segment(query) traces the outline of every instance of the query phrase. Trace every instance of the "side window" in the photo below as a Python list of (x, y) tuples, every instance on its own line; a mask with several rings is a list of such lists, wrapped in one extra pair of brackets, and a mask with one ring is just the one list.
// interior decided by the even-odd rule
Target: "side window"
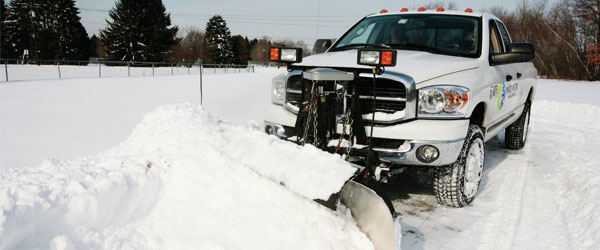
[(498, 21), (496, 21), (500, 35), (504, 43), (504, 47), (506, 47), (506, 49), (511, 42), (511, 39), (506, 28), (505, 28), (504, 24)]
[(504, 53), (505, 52), (500, 36), (499, 32), (494, 21), (490, 21), (490, 54), (500, 53)]

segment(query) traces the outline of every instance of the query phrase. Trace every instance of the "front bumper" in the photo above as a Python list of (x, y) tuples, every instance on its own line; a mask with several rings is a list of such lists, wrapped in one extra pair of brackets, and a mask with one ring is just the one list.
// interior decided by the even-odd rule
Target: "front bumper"
[[(450, 164), (456, 161), (463, 146), (469, 123), (469, 119), (451, 120), (424, 120), (418, 119), (412, 121), (394, 125), (374, 127), (373, 132), (374, 139), (388, 139), (402, 141), (404, 142), (397, 148), (380, 148), (374, 145), (374, 150), (378, 152), (381, 161), (394, 164), (407, 165), (430, 166), (441, 166)], [(286, 110), (282, 106), (276, 105), (269, 105), (265, 111), (265, 117), (264, 126), (266, 132), (277, 136), (283, 139), (287, 139), (289, 135), (288, 131), (292, 130), (295, 124), (296, 115)], [(439, 150), (439, 157), (432, 162), (428, 163), (422, 161), (417, 158), (417, 149), (425, 145), (433, 146)], [(359, 150), (364, 150), (364, 146), (356, 145), (353, 149)], [(342, 124), (338, 124), (336, 131), (342, 133)], [(365, 127), (368, 136), (370, 131), (370, 127)]]

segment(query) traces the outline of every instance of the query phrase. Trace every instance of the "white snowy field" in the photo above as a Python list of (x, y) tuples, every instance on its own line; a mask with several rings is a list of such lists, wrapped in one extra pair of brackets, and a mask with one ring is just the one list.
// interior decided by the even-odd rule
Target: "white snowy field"
[[(0, 82), (0, 168), (36, 166), (45, 158), (68, 159), (94, 154), (103, 151), (127, 138), (136, 124), (140, 122), (144, 114), (151, 111), (160, 105), (186, 102), (200, 105), (200, 77), (195, 75), (148, 77), (133, 77), (93, 78), (57, 80)], [(210, 72), (203, 77), (203, 105), (206, 110), (219, 116), (222, 120), (239, 123), (251, 120), (262, 121), (263, 107), (270, 102), (270, 87), (272, 75), (285, 70), (263, 68), (261, 73), (230, 73), (226, 74)], [(39, 72), (33, 73), (23, 70), (25, 76), (34, 75), (44, 78), (52, 79), (56, 66), (31, 66)]]
[[(335, 189), (348, 171), (338, 159), (310, 148), (301, 148), (265, 135), (261, 132), (262, 108), (269, 103), (270, 79), (285, 70), (257, 68), (255, 73), (204, 75), (204, 107), (199, 110), (199, 80), (197, 75), (152, 77), (2, 82), (0, 88), (0, 249), (309, 249), (367, 249), (372, 247), (366, 238), (351, 224), (309, 200)], [(420, 186), (423, 181), (415, 181), (413, 177), (400, 178), (403, 182), (387, 186), (402, 220), (402, 249), (600, 249), (600, 119), (600, 83), (571, 82), (540, 79), (532, 112), (530, 132), (526, 147), (519, 152), (502, 149), (502, 135), (487, 143), (484, 178), (477, 198), (471, 206), (459, 209), (438, 206), (430, 188)], [(309, 171), (327, 171), (332, 171), (319, 176)], [(314, 188), (315, 182), (331, 184)], [(311, 176), (333, 179), (310, 180)]]

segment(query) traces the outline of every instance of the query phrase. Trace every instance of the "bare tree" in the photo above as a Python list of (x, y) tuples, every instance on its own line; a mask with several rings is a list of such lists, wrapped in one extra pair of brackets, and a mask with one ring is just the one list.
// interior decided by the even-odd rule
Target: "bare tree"
[(449, 2), (445, 3), (444, 1), (432, 1), (434, 2), (430, 2), (424, 5), (421, 5), (427, 9), (436, 9), (439, 7), (443, 7), (448, 10), (456, 10), (457, 8), (457, 6), (455, 2)]
[(251, 52), (251, 60), (254, 61), (268, 62), (269, 60), (269, 56), (268, 58), (269, 53), (269, 49), (271, 46), (271, 42), (270, 42), (268, 37), (263, 37), (252, 47)]

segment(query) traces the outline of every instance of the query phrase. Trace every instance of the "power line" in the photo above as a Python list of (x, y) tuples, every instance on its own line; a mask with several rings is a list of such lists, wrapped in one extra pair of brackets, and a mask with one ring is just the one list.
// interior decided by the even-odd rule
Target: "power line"
[[(315, 18), (320, 17), (313, 15), (287, 15), (283, 16), (271, 15), (258, 15), (236, 14), (221, 14), (222, 17), (228, 16), (235, 17), (250, 17), (248, 18), (256, 17), (263, 18), (261, 17), (286, 18), (308, 18), (312, 17)], [(169, 12), (173, 16), (177, 15), (178, 16), (202, 16), (211, 17), (215, 14), (193, 13), (179, 13)], [(324, 17), (328, 18), (335, 17), (346, 17), (351, 18), (362, 17), (365, 15), (334, 15), (330, 16), (320, 16), (322, 18)], [(102, 12), (109, 12), (110, 10), (105, 9), (83, 8), (79, 9), (83, 11)]]
[[(241, 21), (229, 20), (226, 22), (233, 23), (256, 24), (276, 25), (279, 26), (289, 26), (310, 27), (316, 27), (317, 25), (315, 24), (297, 24), (279, 23), (261, 22), (245, 21)], [(321, 27), (343, 28), (346, 28), (347, 26), (324, 25), (319, 25)], [(200, 20), (204, 21), (208, 21), (208, 19), (200, 18), (180, 18), (183, 19)]]

